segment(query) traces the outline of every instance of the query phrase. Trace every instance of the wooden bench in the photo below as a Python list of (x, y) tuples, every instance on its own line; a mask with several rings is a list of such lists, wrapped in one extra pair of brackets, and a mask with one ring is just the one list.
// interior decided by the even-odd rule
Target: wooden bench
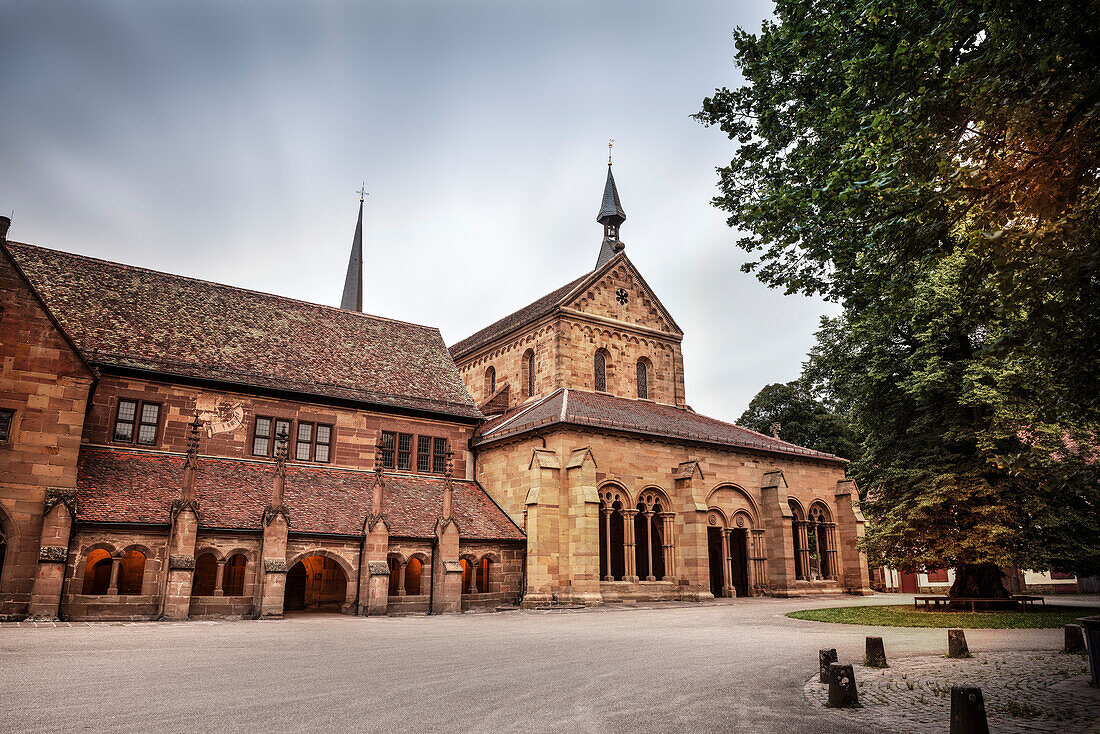
[(1029, 608), (1036, 602), (1041, 602), (1045, 607), (1045, 598), (1040, 596), (1018, 595), (1013, 595), (1008, 598), (954, 598), (944, 595), (930, 595), (928, 596), (914, 596), (914, 609), (918, 609), (918, 603), (922, 603), (927, 610), (930, 605), (937, 609), (942, 605), (947, 605), (953, 602), (969, 603), (971, 612), (976, 612), (976, 603), (996, 603), (1015, 602)]

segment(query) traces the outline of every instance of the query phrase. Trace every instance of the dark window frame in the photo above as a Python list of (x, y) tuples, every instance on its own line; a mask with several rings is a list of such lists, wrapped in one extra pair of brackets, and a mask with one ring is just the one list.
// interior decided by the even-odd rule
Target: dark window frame
[(447, 439), (440, 437), (432, 437), (432, 450), (431, 473), (442, 474), (446, 474), (447, 452)]
[(594, 389), (598, 392), (607, 392), (607, 379), (606, 375), (607, 365), (607, 360), (606, 355), (602, 350), (598, 350), (595, 354), (593, 363), (594, 369)]
[(649, 399), (649, 393), (648, 366), (644, 360), (638, 360), (636, 370), (636, 388), (637, 397), (641, 399)]
[[(163, 412), (163, 403), (156, 401), (148, 401), (137, 398), (120, 397), (117, 402), (114, 421), (112, 425), (111, 443), (144, 446), (154, 446), (158, 445), (161, 432), (161, 419)], [(130, 403), (135, 406), (132, 418), (127, 420), (121, 418), (123, 403)], [(157, 413), (155, 421), (151, 423), (144, 420), (146, 406), (155, 407)], [(140, 441), (141, 429), (149, 426), (153, 426), (153, 435), (149, 441)], [(119, 438), (118, 429), (120, 424), (129, 426), (130, 434), (128, 439)]]
[[(414, 434), (404, 433), (399, 432), (397, 435), (397, 471), (413, 471), (412, 467), (413, 445)], [(403, 438), (408, 440), (407, 448), (402, 448)]]
[[(321, 463), (331, 463), (333, 446), (335, 442), (335, 429), (333, 425), (312, 421), (303, 421), (299, 420), (294, 432), (295, 442), (294, 461), (298, 462)], [(318, 435), (321, 428), (327, 429), (329, 436), (328, 442), (320, 444), (328, 447), (328, 456), (324, 459), (318, 459), (316, 450), (318, 445)], [(309, 440), (302, 440), (302, 427), (309, 427)], [(306, 448), (307, 457), (302, 457), (302, 448)]]
[(527, 356), (527, 397), (529, 398), (535, 396), (535, 382), (536, 364), (534, 351), (532, 349)]
[[(381, 431), (381, 440), (380, 459), (382, 468), (392, 470), (396, 468), (397, 439), (398, 433), (395, 431)], [(389, 438), (389, 442), (387, 447), (387, 438)]]
[(433, 437), (425, 435), (418, 435), (416, 445), (416, 473), (432, 473)]
[[(285, 424), (289, 443), (294, 421), (290, 419), (267, 415), (257, 415), (253, 418), (251, 455), (259, 457), (274, 457), (277, 447), (280, 424)], [(262, 420), (268, 421), (268, 433), (262, 436), (257, 434), (258, 423)], [(256, 438), (266, 439), (267, 443), (265, 453), (257, 453), (256, 448)]]
[(15, 424), (15, 419), (16, 411), (13, 409), (0, 409), (0, 442), (10, 442), (12, 439), (12, 435)]

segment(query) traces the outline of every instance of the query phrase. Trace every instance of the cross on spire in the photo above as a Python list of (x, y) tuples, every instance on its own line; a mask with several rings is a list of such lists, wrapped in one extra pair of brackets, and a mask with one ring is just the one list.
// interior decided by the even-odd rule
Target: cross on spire
[(365, 190), (365, 181), (362, 182), (361, 188), (357, 192), (360, 196), (360, 202), (363, 203), (365, 196), (370, 194)]
[(609, 139), (608, 148), (609, 148), (608, 161), (608, 165), (611, 166), (612, 164), (612, 150), (614, 139)]

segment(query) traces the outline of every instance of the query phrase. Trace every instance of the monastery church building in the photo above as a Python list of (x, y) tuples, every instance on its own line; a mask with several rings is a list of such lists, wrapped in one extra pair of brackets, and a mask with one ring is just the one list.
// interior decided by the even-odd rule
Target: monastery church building
[(9, 219), (0, 219), (0, 619), (167, 619), (280, 616), (289, 610), (328, 610), (361, 615), (452, 612), (537, 605), (868, 591), (867, 561), (855, 548), (864, 526), (854, 485), (844, 478), (844, 460), (695, 413), (686, 403), (680, 329), (630, 261), (618, 234), (625, 217), (610, 166), (599, 216), (605, 233), (595, 269), (448, 348), (437, 329), (362, 313), (362, 202), (340, 309), (8, 241)]

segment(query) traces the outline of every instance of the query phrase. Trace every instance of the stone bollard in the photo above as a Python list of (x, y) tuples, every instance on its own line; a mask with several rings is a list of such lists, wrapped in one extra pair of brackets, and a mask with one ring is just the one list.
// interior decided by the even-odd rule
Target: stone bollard
[(859, 702), (853, 666), (849, 664), (831, 663), (828, 670), (828, 699), (827, 706), (838, 708), (859, 707)]
[(983, 696), (981, 689), (977, 687), (959, 686), (952, 686), (951, 695), (951, 713), (950, 734), (989, 734), (989, 730)]
[(819, 682), (824, 683), (828, 683), (828, 672), (830, 664), (838, 661), (838, 656), (835, 649), (821, 649), (819, 652)]
[(948, 657), (953, 658), (971, 658), (963, 629), (948, 629)]
[(1064, 652), (1069, 653), (1082, 653), (1086, 651), (1084, 633), (1084, 629), (1081, 625), (1073, 624), (1065, 625), (1064, 632)]
[(883, 641), (881, 637), (875, 637), (867, 636), (866, 641), (864, 664), (869, 667), (878, 668), (884, 668), (888, 667), (884, 649)]

